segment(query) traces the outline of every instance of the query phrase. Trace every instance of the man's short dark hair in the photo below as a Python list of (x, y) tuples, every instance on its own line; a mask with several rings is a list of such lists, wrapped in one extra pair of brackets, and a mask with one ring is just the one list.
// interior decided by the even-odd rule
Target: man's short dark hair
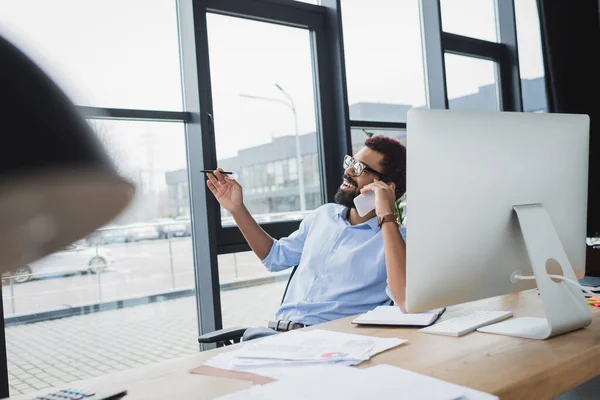
[[(397, 200), (403, 196), (406, 191), (406, 147), (397, 140), (386, 136), (374, 136), (369, 138), (365, 142), (365, 146), (383, 155), (383, 159), (380, 163), (382, 169), (380, 172), (390, 177), (396, 186), (395, 192)], [(375, 166), (370, 166), (374, 168)]]

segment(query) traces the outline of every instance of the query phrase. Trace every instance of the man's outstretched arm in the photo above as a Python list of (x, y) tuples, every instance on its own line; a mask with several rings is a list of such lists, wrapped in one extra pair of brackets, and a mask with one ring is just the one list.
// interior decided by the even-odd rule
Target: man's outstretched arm
[(218, 168), (213, 174), (207, 173), (207, 185), (217, 200), (226, 210), (230, 212), (236, 222), (238, 227), (251, 248), (260, 260), (264, 260), (268, 255), (274, 243), (274, 239), (264, 231), (252, 216), (243, 203), (242, 186), (236, 181), (221, 173), (222, 169)]

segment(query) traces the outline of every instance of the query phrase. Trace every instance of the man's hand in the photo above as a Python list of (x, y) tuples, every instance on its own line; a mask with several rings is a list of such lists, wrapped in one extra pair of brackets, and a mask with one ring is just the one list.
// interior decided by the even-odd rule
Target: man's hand
[(395, 194), (395, 184), (392, 182), (387, 184), (376, 179), (374, 182), (364, 186), (361, 190), (362, 194), (372, 191), (375, 193), (375, 207), (376, 215), (381, 216), (388, 214), (392, 214), (394, 212)]
[(214, 171), (214, 176), (211, 172), (206, 174), (208, 178), (207, 185), (219, 203), (228, 211), (233, 215), (237, 212), (243, 209), (243, 198), (241, 185), (235, 180), (230, 178), (226, 175), (222, 174), (223, 169), (219, 168)]

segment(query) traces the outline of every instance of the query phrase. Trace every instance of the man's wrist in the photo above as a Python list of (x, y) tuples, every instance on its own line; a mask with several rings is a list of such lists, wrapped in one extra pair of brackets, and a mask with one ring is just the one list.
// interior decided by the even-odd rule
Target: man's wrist
[(389, 222), (392, 223), (398, 227), (399, 227), (399, 224), (397, 215), (392, 212), (393, 213), (381, 214), (383, 215), (378, 215), (378, 226), (381, 227), (385, 224)]
[(240, 207), (235, 210), (233, 210), (230, 212), (234, 219), (238, 217), (249, 213), (247, 209), (243, 203)]
[(392, 209), (388, 209), (390, 210), (381, 210), (376, 212), (377, 216), (383, 216), (388, 214), (392, 214), (394, 213)]

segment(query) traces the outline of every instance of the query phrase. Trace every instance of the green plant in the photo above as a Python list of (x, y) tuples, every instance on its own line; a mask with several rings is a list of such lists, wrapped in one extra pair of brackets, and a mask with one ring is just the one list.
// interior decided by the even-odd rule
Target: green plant
[(395, 202), (394, 207), (394, 212), (397, 216), (397, 222), (403, 225), (406, 223), (406, 194), (405, 194)]

